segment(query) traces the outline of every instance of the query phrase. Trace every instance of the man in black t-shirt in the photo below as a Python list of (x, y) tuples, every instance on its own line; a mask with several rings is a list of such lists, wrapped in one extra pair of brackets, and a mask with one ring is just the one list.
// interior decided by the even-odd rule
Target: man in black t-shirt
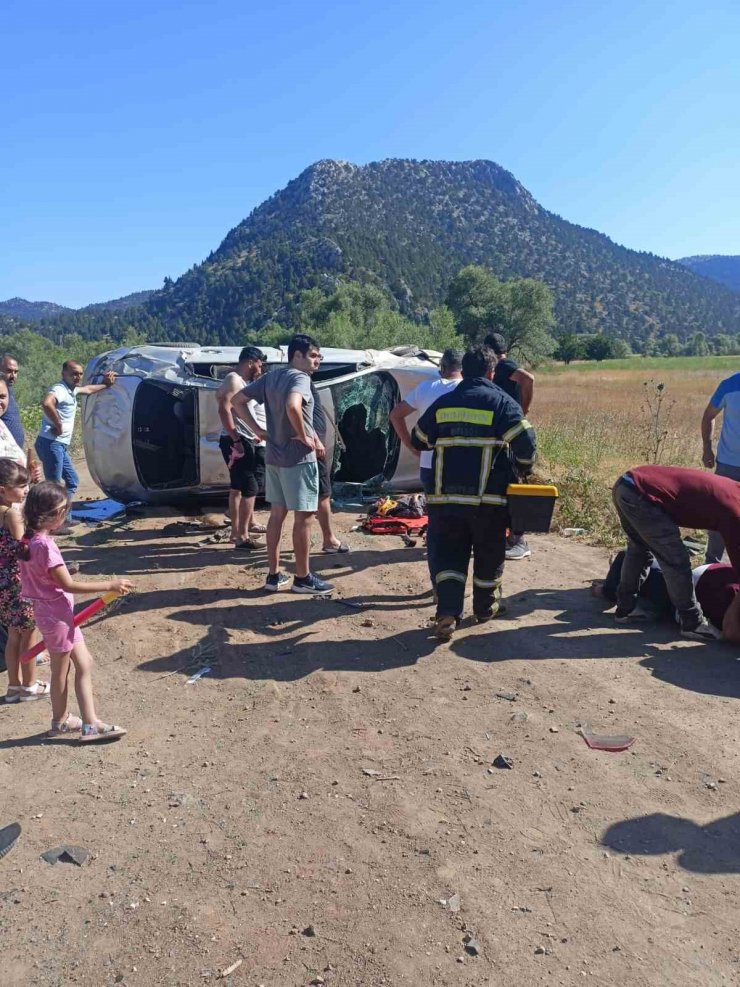
[[(493, 332), (485, 337), (484, 342), (496, 355), (497, 363), (494, 371), (493, 382), (520, 405), (525, 415), (528, 413), (534, 394), (534, 376), (522, 368), (512, 359), (508, 357), (507, 342), (501, 334)], [(517, 561), (532, 555), (523, 532), (511, 532), (507, 541), (506, 560)]]
[(319, 393), (312, 380), (311, 387), (314, 400), (313, 422), (314, 430), (320, 441), (321, 449), (317, 448), (317, 457), (319, 481), (319, 488), (317, 518), (322, 534), (322, 552), (326, 554), (338, 553), (343, 554), (350, 551), (349, 545), (337, 537), (332, 528), (331, 494), (332, 490), (331, 485), (330, 467), (327, 462), (325, 444), (327, 433), (326, 413), (323, 407)]
[(534, 376), (522, 368), (512, 359), (508, 355), (506, 339), (499, 333), (489, 333), (484, 340), (484, 344), (493, 350), (496, 355), (497, 361), (494, 373), (493, 382), (520, 404), (525, 415), (529, 412), (534, 392)]

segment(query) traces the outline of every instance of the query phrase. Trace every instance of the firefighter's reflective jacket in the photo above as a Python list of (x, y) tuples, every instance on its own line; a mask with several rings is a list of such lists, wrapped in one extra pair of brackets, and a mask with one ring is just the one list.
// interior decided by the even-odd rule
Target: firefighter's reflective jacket
[(476, 508), (482, 504), (505, 506), (507, 502), (506, 489), (508, 484), (532, 471), (536, 448), (534, 431), (523, 415), (521, 407), (488, 378), (463, 378), (457, 387), (441, 397), (421, 416), (411, 435), (412, 444), (419, 450), (433, 449), (433, 488), (426, 498), (430, 506), (445, 505)]

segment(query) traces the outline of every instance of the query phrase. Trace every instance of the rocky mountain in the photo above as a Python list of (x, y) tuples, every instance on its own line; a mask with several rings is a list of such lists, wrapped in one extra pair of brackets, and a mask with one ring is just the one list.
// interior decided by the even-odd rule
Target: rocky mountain
[(734, 255), (699, 255), (690, 257), (681, 258), (676, 262), (692, 270), (695, 273), (718, 282), (736, 292), (740, 293), (740, 256)]
[(192, 339), (209, 343), (240, 343), (248, 331), (258, 330), (271, 322), (292, 326), (302, 291), (316, 286), (331, 288), (340, 279), (352, 279), (382, 287), (402, 313), (418, 320), (445, 298), (450, 281), (465, 264), (484, 265), (502, 279), (528, 277), (542, 279), (553, 289), (559, 331), (602, 332), (636, 343), (671, 332), (684, 339), (696, 332), (736, 334), (740, 329), (740, 296), (668, 259), (624, 248), (599, 232), (575, 225), (542, 208), (514, 176), (492, 161), (445, 162), (391, 159), (363, 166), (327, 159), (313, 164), (231, 230), (218, 248), (176, 281), (169, 280), (141, 306), (121, 312), (89, 310), (62, 315), (57, 324), (41, 325), (40, 332), (76, 331), (89, 338), (106, 333), (117, 339), (131, 327), (165, 339)]
[(154, 291), (141, 291), (116, 299), (105, 302), (91, 304), (80, 309), (75, 309), (50, 302), (33, 302), (17, 297), (0, 302), (0, 315), (20, 320), (28, 324), (38, 323), (47, 320), (53, 320), (61, 316), (67, 316), (76, 312), (90, 312), (101, 311), (120, 312), (141, 306), (153, 295)]
[(574, 225), (541, 207), (513, 175), (491, 161), (458, 162), (389, 160), (363, 166), (325, 159), (311, 166), (233, 229), (214, 253), (150, 300), (145, 308), (171, 331), (184, 330), (187, 336), (231, 342), (272, 320), (289, 325), (301, 290), (345, 277), (376, 283), (392, 294), (405, 314), (420, 316), (444, 299), (450, 279), (467, 263), (486, 265), (500, 278), (531, 277), (546, 281), (555, 293), (559, 328), (575, 331), (600, 331), (634, 340), (669, 331), (685, 337), (696, 331), (736, 333), (740, 328), (740, 300), (726, 288), (695, 276), (673, 261), (621, 247), (599, 232)]
[(32, 302), (19, 297), (14, 297), (0, 302), (0, 315), (18, 319), (28, 323), (39, 322), (43, 319), (50, 319), (73, 310), (55, 303), (46, 301)]

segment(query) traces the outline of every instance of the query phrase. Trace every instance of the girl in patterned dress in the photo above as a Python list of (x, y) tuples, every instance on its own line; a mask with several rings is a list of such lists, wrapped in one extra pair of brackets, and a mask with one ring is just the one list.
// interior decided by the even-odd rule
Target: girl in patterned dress
[(20, 657), (33, 643), (36, 628), (31, 604), (22, 599), (19, 561), (24, 551), (23, 543), (24, 525), (16, 505), (20, 505), (26, 496), (29, 479), (28, 469), (9, 458), (0, 458), (0, 622), (7, 630), (5, 661), (8, 674), (8, 686), (5, 698), (6, 703), (26, 702), (47, 697), (50, 691), (49, 683), (37, 681), (35, 677), (36, 662), (20, 663)]

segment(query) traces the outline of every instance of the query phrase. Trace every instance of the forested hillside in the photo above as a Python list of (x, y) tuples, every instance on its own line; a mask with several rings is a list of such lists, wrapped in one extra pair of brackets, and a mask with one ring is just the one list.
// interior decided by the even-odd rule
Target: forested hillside
[(134, 329), (152, 337), (238, 344), (247, 335), (298, 324), (302, 293), (311, 288), (332, 293), (342, 282), (353, 281), (379, 289), (400, 314), (420, 323), (444, 300), (453, 277), (466, 265), (481, 265), (503, 280), (529, 278), (546, 282), (554, 296), (555, 333), (600, 334), (627, 340), (636, 350), (671, 333), (683, 341), (697, 333), (736, 335), (740, 329), (740, 298), (723, 286), (696, 275), (676, 262), (621, 247), (602, 234), (570, 223), (542, 208), (511, 174), (490, 161), (453, 162), (390, 160), (363, 166), (328, 159), (312, 165), (233, 229), (215, 252), (176, 281), (169, 280), (141, 306), (117, 311), (84, 310), (41, 321), (39, 330), (53, 338), (61, 332), (77, 332), (87, 339), (106, 334), (115, 339)]
[(699, 255), (680, 259), (678, 263), (690, 269), (695, 273), (714, 280), (724, 285), (734, 291), (740, 293), (740, 256), (726, 255)]

